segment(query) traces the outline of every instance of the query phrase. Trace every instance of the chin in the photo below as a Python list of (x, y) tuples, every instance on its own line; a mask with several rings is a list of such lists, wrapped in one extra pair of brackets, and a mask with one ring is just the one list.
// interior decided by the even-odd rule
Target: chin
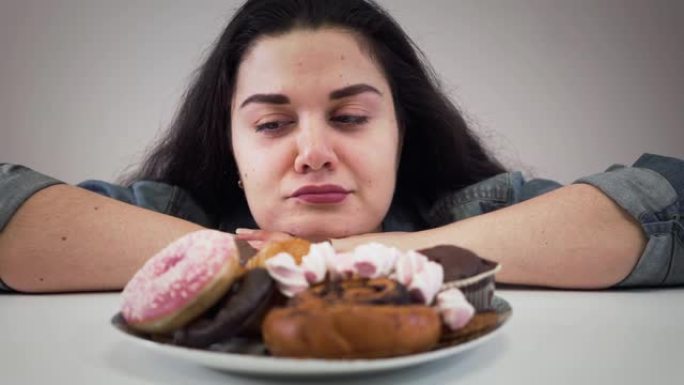
[(342, 231), (336, 231), (332, 229), (324, 229), (318, 228), (316, 229), (300, 229), (289, 232), (291, 234), (297, 237), (301, 238), (306, 239), (312, 242), (322, 242), (334, 238), (343, 238), (354, 234), (352, 232)]
[(378, 231), (379, 226), (368, 226), (348, 224), (343, 227), (332, 226), (324, 224), (316, 225), (310, 222), (305, 224), (289, 226), (290, 231), (285, 231), (297, 237), (306, 239), (312, 242), (320, 242), (335, 238), (341, 238)]

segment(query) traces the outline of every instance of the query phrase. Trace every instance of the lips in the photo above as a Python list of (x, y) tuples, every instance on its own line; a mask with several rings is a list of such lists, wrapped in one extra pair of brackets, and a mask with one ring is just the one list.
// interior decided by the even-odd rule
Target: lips
[(291, 196), (292, 197), (307, 203), (318, 204), (330, 204), (339, 203), (345, 200), (347, 195), (351, 192), (338, 185), (307, 185), (295, 191)]

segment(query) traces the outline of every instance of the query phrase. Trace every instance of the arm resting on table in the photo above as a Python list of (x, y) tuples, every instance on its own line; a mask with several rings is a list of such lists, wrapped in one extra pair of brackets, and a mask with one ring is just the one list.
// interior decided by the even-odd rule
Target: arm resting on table
[(504, 267), (497, 279), (509, 283), (565, 288), (645, 287), (684, 286), (684, 160), (653, 154), (643, 154), (631, 167), (613, 166), (604, 172), (579, 179), (575, 184), (536, 196), (497, 211), (461, 220), (456, 218), (447, 225), (401, 237), (396, 234), (377, 234), (334, 241), (336, 248), (345, 249), (365, 240), (376, 240), (408, 249), (425, 247), (440, 243), (457, 245), (470, 248), (485, 257), (502, 262)]
[(470, 249), (485, 258), (500, 262), (504, 267), (497, 277), (500, 282), (562, 288), (606, 288), (618, 283), (631, 272), (646, 243), (646, 238), (638, 223), (614, 202), (599, 190), (589, 185), (578, 184), (564, 187), (518, 204), (433, 229), (405, 234), (390, 233), (374, 234), (332, 241), (336, 248), (344, 249), (365, 241), (375, 240), (405, 249), (418, 249), (438, 244), (452, 244)]
[(145, 260), (171, 241), (186, 233), (203, 228), (193, 223), (124, 203), (70, 185), (54, 185), (37, 192), (21, 206), (0, 234), (0, 278), (12, 289), (27, 292), (50, 292), (112, 290), (120, 289)]

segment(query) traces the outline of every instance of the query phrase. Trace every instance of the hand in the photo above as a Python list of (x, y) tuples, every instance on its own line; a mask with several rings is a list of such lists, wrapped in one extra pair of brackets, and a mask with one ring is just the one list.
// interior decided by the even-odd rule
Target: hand
[(274, 232), (258, 229), (237, 228), (236, 231), (236, 238), (247, 242), (252, 247), (258, 250), (268, 243), (273, 242), (285, 241), (294, 237), (292, 235), (282, 232)]
[[(356, 235), (344, 238), (334, 239), (329, 239), (333, 246), (337, 252), (351, 251), (357, 246), (366, 243), (375, 242), (398, 248), (404, 251), (419, 248), (414, 242), (417, 240), (412, 235), (416, 233), (400, 232), (387, 232), (383, 233), (371, 233)], [(254, 248), (258, 250), (268, 243), (288, 240), (295, 237), (287, 233), (269, 231), (258, 229), (250, 229), (240, 228), (236, 230), (236, 238), (247, 242)]]
[(405, 251), (417, 248), (416, 247), (414, 233), (404, 232), (386, 232), (382, 233), (370, 233), (352, 236), (338, 239), (330, 239), (331, 242), (336, 251), (343, 252), (352, 250), (357, 246), (366, 243), (375, 242), (400, 249)]

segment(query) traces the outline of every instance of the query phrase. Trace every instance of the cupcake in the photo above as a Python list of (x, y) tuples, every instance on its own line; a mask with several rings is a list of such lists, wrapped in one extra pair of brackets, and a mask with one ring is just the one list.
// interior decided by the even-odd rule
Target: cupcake
[(494, 277), (501, 267), (498, 263), (487, 260), (466, 249), (450, 245), (442, 245), (418, 251), (430, 260), (439, 263), (444, 269), (444, 282), (441, 289), (442, 291), (454, 288), (461, 290), (467, 299), (473, 306), (478, 313), (492, 310), (492, 300), (494, 295), (495, 285)]

